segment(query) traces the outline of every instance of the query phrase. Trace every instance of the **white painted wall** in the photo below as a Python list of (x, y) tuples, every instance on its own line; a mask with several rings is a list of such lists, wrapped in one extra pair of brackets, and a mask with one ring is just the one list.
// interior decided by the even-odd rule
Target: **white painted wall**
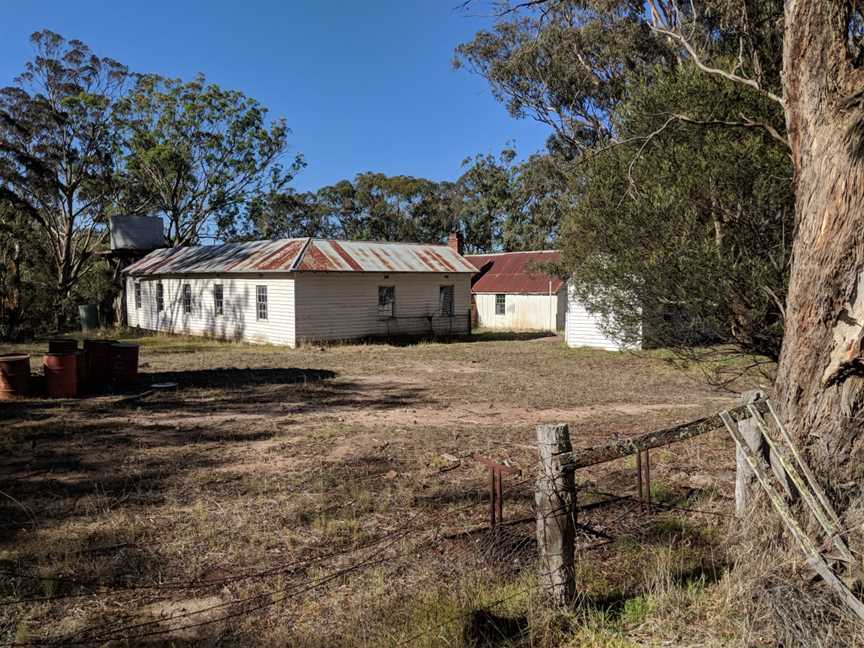
[[(321, 272), (260, 277), (240, 275), (146, 278), (127, 277), (127, 308), (129, 325), (149, 330), (294, 346), (301, 341), (332, 340), (391, 335), (454, 334), (467, 333), (470, 298), (470, 274), (408, 273), (325, 273)], [(378, 286), (395, 286), (394, 318), (380, 317), (378, 310)], [(441, 316), (439, 303), (439, 287), (445, 285), (454, 285), (454, 318)], [(256, 313), (256, 288), (259, 284), (268, 286), (268, 321), (258, 321)], [(216, 317), (214, 309), (213, 284), (223, 284), (224, 316)], [(182, 286), (185, 282), (192, 287), (192, 312), (187, 314), (183, 309)], [(164, 286), (164, 312), (157, 314), (156, 285), (161, 281)], [(141, 284), (141, 309), (135, 309), (135, 281)]]
[[(192, 277), (165, 277), (127, 278), (127, 304), (128, 322), (130, 326), (169, 333), (208, 336), (224, 339), (244, 340), (250, 342), (295, 345), (294, 279), (285, 275), (261, 277), (253, 276), (201, 275)], [(256, 289), (258, 285), (267, 285), (268, 301), (268, 320), (257, 320)], [(224, 315), (215, 316), (213, 285), (222, 283)], [(189, 283), (192, 293), (192, 313), (184, 313), (181, 285)], [(164, 287), (164, 312), (157, 313), (157, 285), (160, 281)], [(135, 282), (141, 283), (141, 309), (135, 308)]]
[(478, 325), (483, 328), (517, 330), (543, 330), (554, 331), (563, 330), (565, 323), (564, 315), (567, 301), (566, 290), (563, 286), (559, 293), (550, 295), (524, 294), (507, 293), (505, 299), (505, 314), (501, 315), (496, 314), (495, 307), (496, 294), (478, 293), (474, 295), (478, 316)]
[[(573, 292), (572, 287), (568, 284), (567, 290), (568, 294), (565, 333), (565, 342), (568, 347), (591, 347), (614, 351), (623, 350), (616, 340), (606, 336), (600, 328), (601, 318), (588, 312), (582, 303), (578, 300)], [(631, 349), (635, 347), (626, 347)]]
[[(470, 274), (410, 273), (317, 273), (305, 272), (297, 274), (295, 288), (297, 308), (297, 321), (296, 336), (298, 341), (335, 340), (388, 335), (458, 334), (467, 333), (469, 324), (468, 317), (470, 305)], [(378, 310), (378, 286), (395, 286), (394, 318), (390, 319), (380, 316)], [(439, 305), (439, 287), (445, 285), (454, 285), (454, 318), (441, 316)]]

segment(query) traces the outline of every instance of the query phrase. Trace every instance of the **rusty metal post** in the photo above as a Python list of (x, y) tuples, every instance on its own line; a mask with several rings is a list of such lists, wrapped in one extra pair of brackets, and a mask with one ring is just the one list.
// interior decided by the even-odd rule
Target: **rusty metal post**
[(650, 468), (650, 462), (649, 449), (645, 449), (645, 459), (644, 466), (645, 480), (646, 508), (649, 513), (651, 512), (651, 491)]
[(642, 454), (641, 451), (636, 453), (636, 470), (638, 486), (638, 498), (640, 506), (640, 511), (644, 510), (643, 482), (642, 467)]
[(493, 529), (496, 527), (496, 502), (497, 496), (495, 470), (490, 467), (490, 476), (491, 480), (490, 489), (490, 528)]
[(510, 474), (521, 475), (520, 469), (496, 462), (492, 459), (485, 457), (475, 453), (472, 457), (474, 460), (487, 466), (490, 472), (490, 510), (489, 514), (490, 522), (490, 528), (494, 529), (499, 524), (503, 523), (503, 474), (506, 473)]
[(503, 476), (500, 470), (493, 471), (493, 476), (497, 475), (497, 480), (496, 484), (498, 513), (497, 517), (499, 525), (503, 520)]

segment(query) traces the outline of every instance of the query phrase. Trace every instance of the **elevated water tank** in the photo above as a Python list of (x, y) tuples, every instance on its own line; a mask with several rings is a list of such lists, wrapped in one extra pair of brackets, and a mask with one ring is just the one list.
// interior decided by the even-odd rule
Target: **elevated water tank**
[(166, 246), (163, 230), (163, 223), (160, 217), (132, 215), (119, 215), (110, 217), (110, 239), (112, 251), (126, 250), (135, 251), (148, 251)]

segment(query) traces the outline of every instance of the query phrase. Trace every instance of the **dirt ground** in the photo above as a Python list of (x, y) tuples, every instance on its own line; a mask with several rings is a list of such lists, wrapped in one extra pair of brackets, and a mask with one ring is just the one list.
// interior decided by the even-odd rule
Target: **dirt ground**
[[(705, 386), (698, 375), (669, 367), (658, 352), (620, 353), (565, 348), (558, 337), (480, 334), (469, 340), (440, 343), (309, 346), (294, 350), (170, 337), (141, 337), (141, 385), (127, 392), (68, 401), (36, 399), (0, 403), (0, 643), (234, 645), (455, 645), (467, 641), (478, 609), (511, 616), (512, 634), (542, 645), (525, 609), (532, 605), (533, 524), (517, 522), (531, 516), (535, 425), (546, 422), (568, 422), (574, 446), (591, 446), (713, 413), (734, 403), (734, 395)], [(633, 457), (578, 472), (582, 542), (596, 564), (631, 548), (627, 541), (656, 542), (665, 549), (711, 543), (709, 530), (732, 509), (734, 445), (719, 431), (683, 444), (652, 452), (652, 495), (660, 505), (653, 514), (642, 513), (631, 498), (591, 509), (592, 502), (634, 494), (636, 482)], [(505, 477), (505, 519), (515, 523), (494, 534), (481, 529), (488, 521), (488, 471), (470, 457), (476, 452), (522, 469), (522, 474)], [(612, 610), (639, 595), (644, 581), (610, 568), (582, 576), (588, 592), (597, 579), (595, 608)], [(704, 553), (690, 553), (698, 565), (682, 565), (705, 581), (708, 571), (722, 569), (722, 558), (705, 568)], [(40, 354), (46, 347), (36, 344), (13, 349)], [(176, 389), (150, 390), (150, 384), (176, 382)]]

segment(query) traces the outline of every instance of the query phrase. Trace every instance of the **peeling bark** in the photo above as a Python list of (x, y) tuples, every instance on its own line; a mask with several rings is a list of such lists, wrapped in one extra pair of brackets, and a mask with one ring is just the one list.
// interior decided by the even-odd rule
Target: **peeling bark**
[(854, 100), (864, 87), (860, 71), (851, 59), (845, 41), (851, 14), (850, 3), (843, 0), (787, 0), (785, 10), (784, 81), (786, 120), (796, 177), (796, 233), (793, 250), (785, 332), (776, 385), (777, 396), (787, 423), (805, 449), (821, 482), (840, 500), (840, 508), (855, 495), (864, 474), (864, 437), (861, 422), (864, 411), (864, 370), (861, 335), (864, 328), (864, 161), (854, 135), (864, 121), (864, 113)]

